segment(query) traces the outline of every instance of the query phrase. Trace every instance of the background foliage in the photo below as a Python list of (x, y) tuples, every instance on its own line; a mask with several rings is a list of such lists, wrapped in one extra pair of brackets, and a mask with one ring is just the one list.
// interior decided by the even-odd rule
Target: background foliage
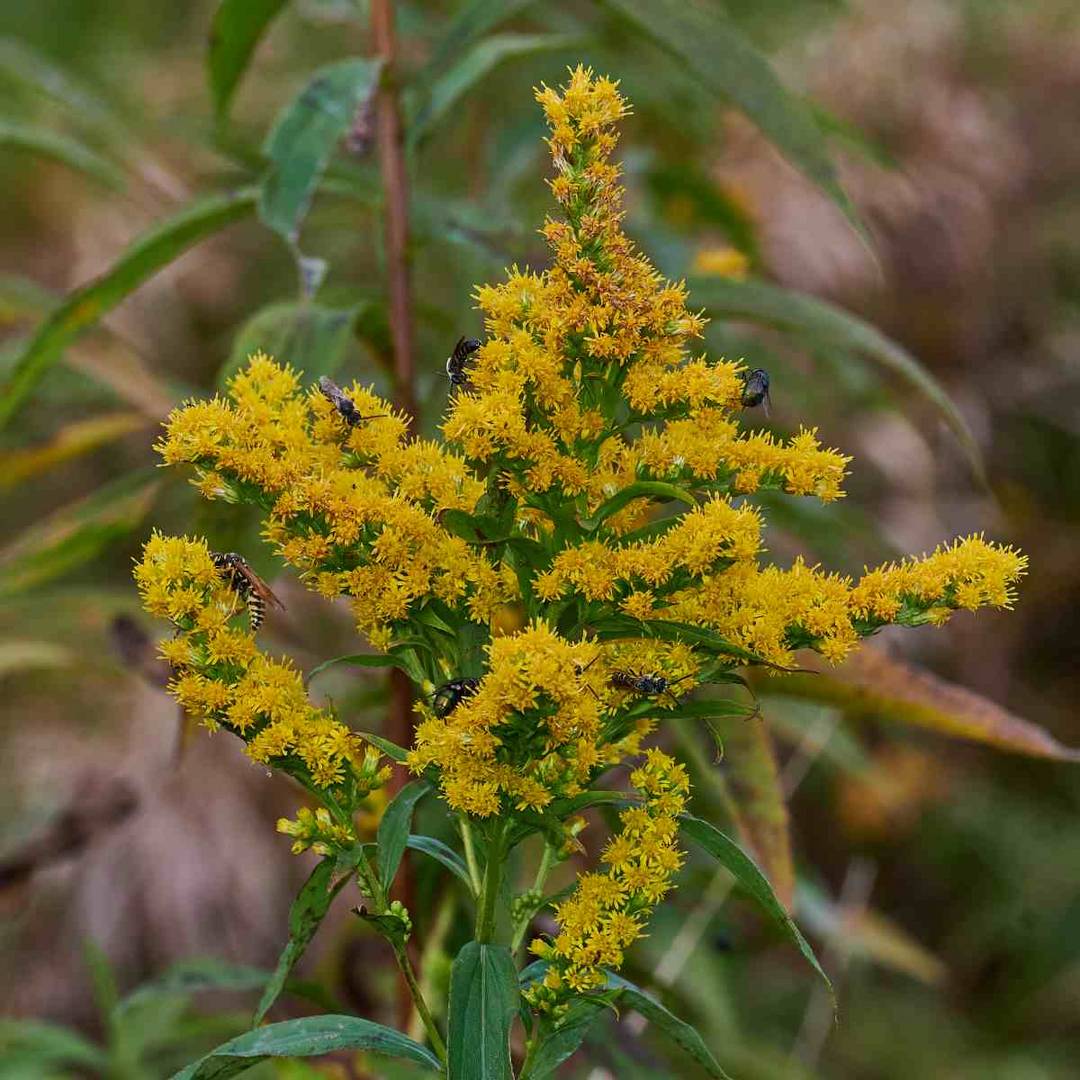
[[(810, 931), (840, 992), (842, 1025), (795, 957), (702, 862), (637, 954), (636, 972), (695, 1025), (736, 1076), (1069, 1076), (1080, 1049), (1080, 936), (1076, 933), (1079, 778), (1060, 746), (1078, 743), (1078, 382), (1077, 13), (1064, 0), (839, 4), (832, 1), (396, 4), (413, 224), (411, 249), (420, 426), (433, 429), (446, 396), (442, 362), (458, 335), (480, 332), (470, 289), (512, 263), (540, 263), (542, 122), (530, 89), (581, 59), (620, 78), (636, 109), (622, 138), (632, 233), (712, 316), (708, 347), (771, 371), (776, 431), (811, 422), (858, 463), (839, 510), (770, 508), (777, 559), (801, 552), (848, 570), (979, 527), (1032, 555), (1018, 611), (889, 642), (942, 676), (983, 694), (975, 700), (882, 659), (826, 678), (758, 687), (779, 760), (757, 726), (725, 721), (719, 767), (711, 744), (693, 742), (701, 816), (729, 816)], [(36, 1022), (0, 1029), (4, 1075), (162, 1076), (242, 1028), (283, 943), (290, 902), (308, 869), (267, 826), (293, 799), (219, 740), (185, 740), (136, 617), (129, 562), (150, 527), (198, 531), (273, 576), (252, 516), (206, 512), (181, 479), (155, 471), (151, 436), (172, 403), (217, 386), (256, 345), (315, 374), (343, 372), (394, 390), (382, 190), (366, 99), (375, 78), (366, 3), (346, 0), (168, 5), (55, 0), (4, 9), (0, 181), (6, 204), (0, 289), (0, 475), (1, 885), (4, 1012)], [(376, 943), (336, 908), (321, 927), (297, 989), (374, 1019), (396, 1020), (397, 987)], [(272, 625), (273, 644), (307, 666), (354, 648), (348, 618), (280, 582), (290, 617)], [(591, 1042), (592, 1061), (618, 1077), (665, 1075), (671, 1044), (628, 1015)], [(453, 896), (438, 862), (410, 853), (421, 942), (452, 957)], [(387, 707), (382, 675), (337, 667), (319, 683), (359, 728), (378, 731)], [(1023, 757), (941, 738), (941, 729), (1037, 755)], [(305, 1009), (294, 993), (274, 1008), (279, 1018)], [(1061, 740), (1040, 739), (1019, 716)]]

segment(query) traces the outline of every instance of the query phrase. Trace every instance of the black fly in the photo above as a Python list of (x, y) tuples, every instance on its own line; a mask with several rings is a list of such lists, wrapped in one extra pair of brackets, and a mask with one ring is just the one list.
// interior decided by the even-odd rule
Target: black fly
[(236, 552), (228, 553), (212, 553), (211, 557), (216, 569), (224, 575), (233, 591), (245, 602), (248, 611), (250, 627), (253, 633), (258, 630), (264, 621), (267, 603), (282, 609), (284, 606), (268, 586), (251, 568), (244, 558)]
[(373, 416), (362, 416), (353, 401), (326, 375), (320, 377), (318, 384), (320, 390), (349, 427), (354, 427), (364, 421), (386, 416), (388, 414), (377, 414)]
[(742, 375), (743, 383), (743, 388), (741, 396), (741, 403), (746, 409), (762, 405), (766, 416), (769, 416), (770, 394), (769, 396), (770, 378), (766, 370), (758, 368)]
[(444, 717), (448, 715), (464, 700), (474, 695), (479, 688), (480, 678), (462, 678), (447, 682), (437, 688), (432, 696), (433, 707), (437, 716)]
[(476, 339), (461, 337), (456, 344), (451, 354), (446, 361), (446, 373), (452, 387), (466, 387), (469, 383), (468, 372), (472, 355), (480, 348), (481, 342)]

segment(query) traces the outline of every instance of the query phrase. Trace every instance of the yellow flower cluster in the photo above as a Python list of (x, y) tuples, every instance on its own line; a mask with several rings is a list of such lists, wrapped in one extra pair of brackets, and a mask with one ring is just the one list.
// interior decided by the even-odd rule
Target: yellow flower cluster
[(562, 638), (545, 623), (537, 621), (520, 632), (495, 638), (487, 646), (488, 670), (475, 692), (442, 717), (422, 703), (418, 708), (422, 717), (407, 764), (416, 773), (435, 767), (442, 793), (452, 808), (479, 817), (490, 817), (508, 808), (540, 810), (556, 797), (578, 794), (601, 766), (615, 764), (638, 750), (641, 738), (653, 727), (650, 721), (642, 721), (624, 738), (604, 743), (604, 705), (612, 694), (606, 668), (597, 663), (598, 647), (587, 642), (572, 643)]
[(362, 797), (389, 779), (389, 768), (379, 766), (379, 754), (333, 717), (311, 705), (298, 672), (288, 662), (270, 659), (259, 651), (251, 633), (232, 624), (235, 616), (248, 617), (236, 592), (216, 568), (204, 541), (153, 533), (134, 572), (144, 606), (152, 614), (167, 618), (177, 629), (177, 635), (161, 643), (160, 652), (175, 670), (170, 691), (187, 712), (213, 731), (222, 726), (244, 739), (248, 755), (255, 761), (292, 771), (323, 788), (343, 785), (350, 795)]
[[(684, 285), (666, 282), (622, 232), (620, 169), (609, 160), (618, 140), (614, 125), (628, 110), (614, 83), (579, 66), (562, 92), (546, 87), (537, 92), (551, 128), (550, 144), (556, 173), (550, 187), (566, 216), (546, 222), (543, 231), (553, 251), (553, 267), (539, 275), (514, 270), (503, 285), (481, 287), (476, 296), (486, 319), (487, 341), (473, 359), (469, 391), (458, 395), (442, 428), (447, 439), (461, 448), (466, 458), (506, 472), (508, 490), (520, 495), (555, 491), (570, 499), (584, 494), (588, 511), (636, 479), (651, 477), (708, 483), (712, 490), (746, 493), (768, 485), (825, 499), (838, 498), (848, 458), (820, 447), (811, 431), (783, 444), (768, 434), (742, 435), (731, 415), (742, 408), (741, 365), (689, 358), (687, 343), (702, 333), (704, 320), (687, 309)], [(656, 418), (669, 421), (662, 431), (632, 430)], [(612, 525), (630, 527), (643, 508), (637, 506)]]
[(796, 647), (812, 647), (832, 662), (839, 662), (856, 647), (860, 639), (887, 623), (941, 625), (958, 609), (973, 610), (981, 606), (1009, 607), (1015, 596), (1015, 585), (1025, 572), (1027, 558), (1011, 548), (988, 543), (980, 536), (972, 536), (938, 549), (933, 554), (866, 572), (858, 581), (809, 567), (798, 559), (789, 570), (742, 561), (723, 572), (707, 577), (697, 586), (674, 594), (661, 616), (714, 629), (730, 641), (746, 648), (773, 664), (792, 664)]
[(393, 623), (406, 619), (411, 606), (432, 594), (450, 605), (461, 605), (475, 621), (488, 622), (496, 609), (516, 595), (516, 580), (507, 567), (495, 564), (438, 524), (440, 512), (473, 509), (486, 487), (459, 458), (435, 443), (406, 439), (407, 425), (380, 397), (356, 384), (345, 389), (360, 415), (373, 418), (350, 427), (317, 388), (304, 393), (294, 372), (259, 354), (229, 383), (229, 401), (192, 402), (171, 414), (159, 450), (167, 463), (192, 463), (200, 470), (199, 488), (208, 498), (250, 499), (267, 509), (266, 534), (282, 554), (323, 596), (351, 595), (358, 627), (379, 645), (390, 644)]
[(659, 539), (612, 547), (601, 541), (588, 541), (577, 546), (564, 548), (553, 560), (551, 569), (536, 577), (535, 589), (543, 600), (553, 600), (570, 588), (591, 600), (610, 600), (623, 597), (636, 590), (647, 589), (655, 596), (735, 562), (754, 559), (759, 551), (761, 522), (758, 512), (750, 507), (735, 508), (725, 497), (714, 497), (685, 514)]
[(631, 774), (631, 783), (641, 794), (642, 802), (620, 812), (622, 830), (610, 840), (601, 858), (609, 870), (581, 875), (572, 896), (555, 908), (559, 931), (553, 941), (534, 939), (530, 951), (549, 963), (543, 978), (525, 993), (532, 1006), (546, 1012), (556, 1011), (569, 995), (601, 988), (606, 980), (604, 969), (617, 969), (623, 962), (624, 950), (643, 933), (648, 915), (670, 888), (670, 879), (683, 863), (683, 855), (677, 845), (678, 821), (690, 789), (685, 767), (658, 749), (649, 749), (642, 765)]

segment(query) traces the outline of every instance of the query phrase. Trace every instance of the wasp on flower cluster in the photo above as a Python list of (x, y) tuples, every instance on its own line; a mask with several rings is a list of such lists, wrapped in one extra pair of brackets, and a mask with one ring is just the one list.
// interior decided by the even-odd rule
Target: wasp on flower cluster
[(432, 702), (435, 713), (440, 717), (446, 717), (464, 700), (472, 696), (477, 692), (480, 682), (479, 678), (461, 678), (446, 683), (438, 687), (432, 696)]
[(769, 416), (770, 395), (769, 397), (770, 377), (766, 370), (759, 368), (742, 374), (743, 388), (741, 396), (741, 403), (746, 409), (762, 405), (765, 415)]
[(228, 553), (212, 553), (211, 557), (215, 567), (225, 576), (229, 585), (246, 605), (248, 611), (250, 627), (253, 633), (258, 630), (264, 621), (268, 603), (282, 610), (284, 606), (268, 586), (251, 568), (245, 559), (236, 552)]
[(354, 427), (364, 421), (384, 417), (388, 414), (378, 414), (371, 416), (362, 416), (353, 401), (326, 375), (320, 377), (318, 384), (320, 390), (349, 427)]
[(468, 374), (472, 356), (480, 347), (481, 343), (477, 339), (461, 337), (456, 344), (451, 354), (446, 361), (446, 373), (452, 387), (465, 387), (469, 385)]
[(657, 697), (667, 694), (677, 705), (678, 701), (671, 688), (688, 678), (692, 675), (688, 674), (676, 680), (670, 680), (665, 676), (657, 674), (639, 674), (627, 671), (612, 671), (609, 682), (612, 687), (636, 692), (644, 696)]

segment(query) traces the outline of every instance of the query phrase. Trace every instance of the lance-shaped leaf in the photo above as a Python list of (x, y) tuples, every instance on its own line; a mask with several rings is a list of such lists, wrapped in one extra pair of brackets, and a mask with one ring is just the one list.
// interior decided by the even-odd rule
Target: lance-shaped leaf
[(60, 1075), (56, 1070), (70, 1068), (103, 1075), (109, 1066), (108, 1054), (76, 1033), (58, 1025), (39, 1021), (16, 1019), (0, 1019), (0, 1054), (10, 1077), (42, 1077)]
[(75, 421), (61, 428), (49, 441), (42, 444), (0, 451), (0, 490), (15, 486), (29, 478), (49, 470), (58, 465), (91, 452), (103, 445), (145, 427), (149, 422), (146, 416), (135, 412), (117, 412)]
[(250, 214), (254, 209), (257, 189), (252, 188), (199, 200), (137, 240), (110, 269), (92, 282), (70, 294), (49, 316), (23, 348), (0, 394), (0, 427), (7, 423), (69, 344), (116, 306), (155, 273), (199, 241)]
[(564, 1016), (560, 1018), (555, 1029), (541, 1042), (532, 1060), (530, 1075), (535, 1080), (543, 1080), (553, 1075), (558, 1066), (576, 1052), (590, 1029), (609, 1008), (608, 1002), (597, 995), (573, 1000)]
[(134, 472), (104, 486), (89, 496), (56, 512), (23, 532), (15, 542), (0, 552), (0, 598), (6, 598), (29, 590), (52, 580), (95, 557), (110, 544), (127, 536), (148, 512), (161, 486), (153, 468)]
[(408, 755), (408, 751), (380, 735), (364, 731), (357, 731), (358, 735), (378, 749), (396, 763), (404, 763)]
[(796, 892), (798, 914), (804, 923), (827, 942), (846, 953), (860, 957), (887, 969), (900, 972), (931, 986), (943, 984), (949, 972), (942, 960), (917, 941), (905, 930), (880, 912), (864, 907), (849, 912), (825, 893), (807, 882), (800, 882)]
[(833, 704), (852, 715), (872, 715), (997, 747), (1001, 750), (1060, 761), (1080, 761), (1080, 750), (1064, 746), (1046, 731), (976, 693), (871, 646), (865, 646), (835, 672), (789, 675), (761, 684), (760, 689), (770, 694), (789, 696)]
[(582, 523), (587, 529), (595, 529), (605, 520), (638, 498), (646, 498), (668, 502), (677, 501), (694, 508), (698, 502), (692, 493), (675, 485), (656, 481), (639, 481), (629, 485), (601, 504), (590, 518)]
[(109, 161), (75, 138), (40, 126), (7, 120), (0, 120), (0, 147), (10, 147), (48, 158), (91, 177), (103, 184), (116, 190), (122, 190), (125, 185), (124, 173)]
[(510, 1028), (519, 1000), (518, 979), (509, 947), (471, 941), (462, 948), (452, 965), (449, 998), (448, 1039), (448, 1080), (512, 1080), (509, 1040)]
[(724, 768), (720, 780), (726, 788), (739, 837), (761, 865), (784, 907), (790, 911), (793, 903), (795, 879), (790, 840), (789, 816), (780, 780), (774, 748), (768, 728), (763, 721), (736, 720), (726, 717), (717, 717), (710, 721), (711, 730), (724, 747)]
[(341, 1015), (322, 1015), (276, 1023), (249, 1032), (224, 1044), (175, 1075), (173, 1080), (227, 1080), (268, 1058), (311, 1057), (342, 1051), (361, 1050), (405, 1060), (437, 1071), (442, 1067), (438, 1058), (425, 1047), (395, 1030), (361, 1018)]
[(413, 813), (417, 802), (432, 790), (431, 784), (423, 779), (412, 781), (401, 788), (388, 805), (380, 822), (377, 837), (377, 857), (381, 881), (384, 888), (389, 889), (405, 851), (411, 828)]
[(382, 66), (379, 59), (351, 59), (329, 65), (318, 70), (301, 92), (282, 111), (267, 138), (265, 151), (272, 164), (263, 180), (259, 201), (259, 213), (262, 221), (294, 246), (315, 189), (337, 145), (348, 130), (359, 108), (376, 90)]
[(250, 61), (253, 51), (269, 24), (285, 5), (286, 0), (222, 0), (214, 14), (210, 31), (207, 64), (211, 92), (216, 113), (221, 116), (227, 113), (234, 92)]
[(703, 0), (604, 0), (668, 53), (710, 91), (736, 104), (796, 167), (836, 202), (862, 234), (854, 209), (837, 178), (825, 138), (808, 106), (786, 90), (766, 59), (732, 21), (722, 4)]
[(607, 986), (621, 991), (618, 999), (619, 1003), (634, 1009), (666, 1034), (713, 1077), (727, 1080), (727, 1075), (719, 1065), (695, 1028), (676, 1016), (651, 996), (629, 981), (612, 972), (607, 972)]
[(309, 944), (335, 898), (349, 879), (348, 874), (336, 878), (336, 859), (327, 857), (316, 866), (291, 906), (289, 917), (289, 940), (281, 954), (274, 972), (266, 986), (255, 1013), (252, 1026), (257, 1028), (282, 991), (292, 969)]
[(680, 820), (682, 833), (714, 858), (734, 876), (738, 885), (756, 901), (761, 908), (797, 948), (833, 994), (832, 985), (809, 944), (777, 898), (768, 880), (751, 858), (729, 837), (709, 823), (689, 815), (683, 815)]
[(436, 45), (431, 59), (417, 78), (419, 83), (428, 83), (471, 44), (479, 39), (498, 24), (516, 15), (533, 4), (536, 0), (467, 0), (458, 10), (442, 38)]
[(462, 858), (452, 849), (442, 841), (434, 837), (424, 835), (412, 834), (407, 837), (406, 848), (427, 854), (455, 874), (466, 886), (471, 896), (473, 893), (473, 887), (467, 866)]
[(376, 668), (395, 667), (406, 672), (410, 672), (410, 666), (399, 657), (389, 654), (352, 654), (332, 658), (319, 664), (308, 673), (305, 681), (309, 684), (321, 673), (333, 667), (341, 665), (366, 668)]
[(984, 475), (981, 454), (973, 435), (954, 404), (940, 384), (908, 351), (863, 320), (824, 300), (754, 280), (738, 281), (716, 277), (690, 279), (689, 288), (695, 302), (703, 304), (711, 315), (757, 323), (796, 333), (821, 344), (848, 348), (873, 360), (905, 383), (933, 406), (956, 436), (979, 478)]
[(431, 85), (422, 106), (415, 110), (415, 116), (409, 125), (409, 141), (411, 146), (417, 146), (455, 105), (490, 73), (507, 60), (537, 52), (561, 49), (581, 41), (577, 36), (558, 34), (526, 34), (506, 33), (491, 36), (480, 42), (458, 58), (450, 69)]

